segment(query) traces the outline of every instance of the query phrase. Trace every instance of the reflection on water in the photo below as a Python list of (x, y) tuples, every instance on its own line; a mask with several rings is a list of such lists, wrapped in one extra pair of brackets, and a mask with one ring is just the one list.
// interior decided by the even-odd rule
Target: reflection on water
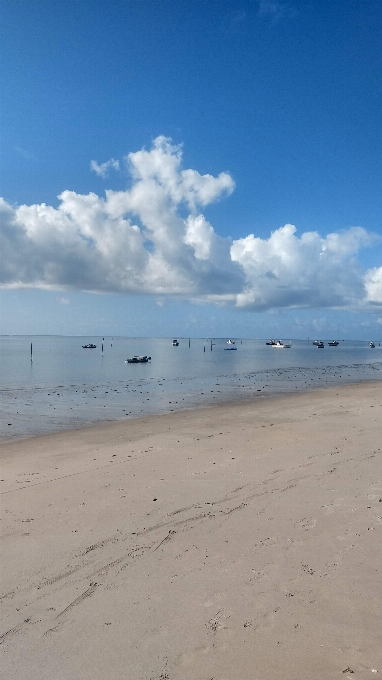
[[(225, 351), (227, 340), (217, 339), (212, 341), (199, 339), (179, 339), (179, 346), (173, 348), (172, 339), (128, 338), (92, 338), (39, 336), (35, 337), (0, 337), (0, 395), (2, 408), (1, 425), (2, 437), (25, 436), (81, 426), (85, 424), (210, 405), (236, 399), (249, 399), (279, 393), (306, 390), (328, 385), (382, 378), (382, 349), (377, 341), (375, 349), (370, 349), (368, 342), (342, 342), (336, 347), (325, 346), (324, 350), (317, 349), (310, 341), (293, 341), (290, 349), (278, 350), (266, 345), (264, 340), (236, 340), (237, 351)], [(152, 361), (146, 364), (129, 364), (124, 361), (135, 354), (151, 355)], [(97, 349), (83, 349), (82, 344), (95, 343)], [(30, 357), (31, 341), (33, 345), (33, 363)]]

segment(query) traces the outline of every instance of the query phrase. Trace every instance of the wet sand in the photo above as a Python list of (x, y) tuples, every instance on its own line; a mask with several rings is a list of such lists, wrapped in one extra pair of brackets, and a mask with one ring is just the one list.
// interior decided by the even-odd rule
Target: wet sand
[(3, 678), (23, 680), (105, 680), (293, 680), (378, 677), (382, 675), (381, 612), (382, 580), (382, 382), (371, 382), (296, 395), (143, 418), (1, 444), (2, 557), (1, 564), (2, 626), (0, 633)]
[[(239, 366), (222, 364), (206, 365), (204, 373), (202, 364), (195, 362), (195, 356), (187, 357), (187, 352), (181, 356), (182, 362), (175, 371), (176, 376), (156, 377), (145, 374), (152, 366), (147, 364), (136, 366), (125, 364), (134, 372), (123, 380), (118, 364), (118, 381), (113, 373), (113, 366), (108, 366), (109, 380), (98, 380), (94, 374), (90, 380), (83, 383), (76, 378), (71, 382), (66, 378), (47, 386), (38, 374), (27, 384), (14, 388), (8, 385), (0, 390), (0, 430), (2, 439), (17, 439), (44, 435), (122, 420), (219, 405), (229, 405), (237, 401), (249, 401), (330, 387), (382, 379), (382, 362), (378, 360), (372, 363), (340, 363), (356, 359), (356, 355), (349, 355), (347, 351), (322, 354), (313, 346), (293, 350), (292, 354), (275, 352), (264, 346), (258, 349), (257, 364), (269, 362), (273, 355), (274, 360), (298, 362), (295, 366), (279, 365), (259, 370), (247, 370), (245, 364), (251, 365), (254, 360), (247, 351), (243, 351), (244, 360)], [(180, 375), (182, 370), (186, 374), (185, 365), (194, 368), (193, 377)], [(321, 366), (315, 365), (317, 353), (325, 363)], [(375, 355), (368, 349), (368, 356), (378, 359), (378, 350)], [(164, 366), (164, 374), (169, 373), (169, 367)], [(308, 355), (310, 365), (304, 365)], [(335, 359), (338, 364), (330, 364)]]

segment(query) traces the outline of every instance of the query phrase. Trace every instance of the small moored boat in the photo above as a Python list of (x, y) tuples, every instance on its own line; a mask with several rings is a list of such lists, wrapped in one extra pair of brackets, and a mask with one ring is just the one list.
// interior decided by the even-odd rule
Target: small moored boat
[(142, 356), (143, 355), (136, 355), (131, 358), (126, 360), (127, 363), (134, 363), (132, 364), (141, 363), (146, 363), (149, 361), (151, 361), (151, 357), (150, 357), (146, 355)]
[(370, 349), (371, 348), (375, 348), (375, 344), (372, 340), (369, 344)]
[(172, 344), (172, 346), (179, 346), (179, 343), (177, 339), (173, 339)]
[(323, 341), (319, 341), (316, 346), (318, 346), (316, 347), (320, 349), (324, 348), (324, 343)]
[(88, 344), (82, 346), (82, 348), (88, 348), (92, 349), (96, 348), (96, 345), (92, 343), (88, 343)]
[(277, 348), (291, 348), (292, 344), (290, 343), (284, 343), (279, 340), (272, 342), (272, 347)]
[(337, 346), (339, 345), (339, 341), (335, 340), (328, 342), (328, 346)]

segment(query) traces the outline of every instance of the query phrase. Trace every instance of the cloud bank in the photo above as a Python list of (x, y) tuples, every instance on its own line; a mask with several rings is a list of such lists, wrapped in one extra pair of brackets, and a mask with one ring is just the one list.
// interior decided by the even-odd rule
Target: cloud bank
[[(232, 177), (224, 171), (217, 176), (203, 175), (192, 169), (182, 169), (182, 148), (163, 136), (155, 139), (151, 149), (130, 153), (126, 158), (132, 185), (124, 191), (105, 191), (105, 198), (93, 193), (85, 195), (66, 190), (60, 194), (57, 208), (45, 204), (12, 206), (0, 198), (1, 242), (0, 286), (9, 288), (28, 287), (89, 291), (101, 293), (147, 294), (181, 296), (190, 300), (235, 306), (256, 311), (278, 308), (334, 307), (363, 308), (382, 305), (382, 267), (363, 272), (357, 258), (360, 249), (371, 246), (375, 237), (359, 226), (323, 237), (316, 232), (307, 232), (298, 237), (294, 226), (289, 224), (277, 229), (266, 240), (252, 235), (236, 240), (220, 237), (201, 211), (209, 204), (231, 194), (235, 186)], [(92, 160), (92, 169), (103, 177), (110, 168), (119, 169), (119, 162), (112, 159), (101, 165)]]

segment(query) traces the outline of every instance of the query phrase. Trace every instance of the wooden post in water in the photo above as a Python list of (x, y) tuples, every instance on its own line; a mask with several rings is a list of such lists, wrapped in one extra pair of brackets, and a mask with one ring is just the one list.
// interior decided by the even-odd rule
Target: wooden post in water
[(189, 349), (190, 347), (190, 337), (189, 339)]
[(210, 350), (212, 351), (212, 340), (211, 338)]
[(102, 345), (102, 354), (103, 356), (104, 347), (103, 342)]
[(31, 356), (31, 364), (33, 361), (33, 350), (32, 341), (31, 344), (30, 350)]

